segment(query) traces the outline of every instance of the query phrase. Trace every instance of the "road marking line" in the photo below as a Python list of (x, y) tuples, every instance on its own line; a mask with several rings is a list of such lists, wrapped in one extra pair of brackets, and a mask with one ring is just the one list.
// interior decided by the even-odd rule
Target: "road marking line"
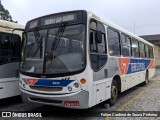
[[(154, 83), (153, 83), (148, 87), (141, 92), (137, 95), (131, 99), (127, 102), (122, 105), (116, 110), (112, 113), (116, 112), (115, 113), (123, 110), (137, 99), (141, 96), (152, 87), (157, 83), (159, 83), (160, 81), (159, 79), (158, 81), (157, 81)], [(112, 117), (106, 117), (105, 120), (110, 120), (108, 119)]]

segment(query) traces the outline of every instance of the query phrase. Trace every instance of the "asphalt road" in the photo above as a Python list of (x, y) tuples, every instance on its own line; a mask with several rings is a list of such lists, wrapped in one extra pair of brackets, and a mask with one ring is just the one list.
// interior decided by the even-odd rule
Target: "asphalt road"
[[(136, 113), (135, 116), (143, 111), (160, 111), (160, 78), (159, 73), (160, 75), (160, 70), (156, 70), (156, 75), (152, 78), (147, 86), (144, 86), (138, 85), (126, 91), (120, 95), (118, 99), (117, 104), (111, 107), (110, 106), (106, 104), (106, 107), (103, 107), (103, 104), (96, 105), (96, 106), (86, 110), (75, 110), (60, 108), (52, 106), (43, 105), (37, 104), (22, 103), (20, 96), (6, 99), (0, 100), (0, 111), (4, 112), (5, 111), (9, 111), (22, 113), (26, 112), (37, 113), (35, 112), (42, 113), (42, 118), (19, 118), (21, 117), (15, 118), (5, 118), (6, 119), (11, 119), (15, 120), (20, 119), (24, 120), (39, 119), (55, 120), (59, 120), (74, 119), (72, 120), (79, 119), (86, 119), (91, 120), (96, 119), (94, 120), (100, 119), (104, 120), (104, 119), (108, 120), (109, 119), (117, 120), (122, 119), (126, 120), (131, 119), (135, 120), (136, 119), (160, 119), (160, 118), (156, 117), (157, 116), (151, 117), (142, 116), (134, 117), (106, 117), (105, 114), (102, 118), (102, 113), (108, 113), (113, 112), (111, 113), (122, 112), (128, 112), (132, 115), (134, 110)], [(54, 117), (55, 115), (59, 117)], [(138, 114), (136, 111), (139, 111)], [(48, 116), (49, 117), (44, 117), (44, 116)], [(0, 119), (5, 119), (1, 118)]]

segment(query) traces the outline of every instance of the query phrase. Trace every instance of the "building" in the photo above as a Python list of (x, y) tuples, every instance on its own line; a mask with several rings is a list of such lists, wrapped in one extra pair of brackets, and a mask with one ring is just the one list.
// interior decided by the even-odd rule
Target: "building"
[(154, 48), (155, 52), (154, 50), (155, 58), (155, 64), (156, 68), (160, 68), (160, 34), (156, 34), (158, 35), (149, 35), (139, 36), (151, 43), (154, 44)]

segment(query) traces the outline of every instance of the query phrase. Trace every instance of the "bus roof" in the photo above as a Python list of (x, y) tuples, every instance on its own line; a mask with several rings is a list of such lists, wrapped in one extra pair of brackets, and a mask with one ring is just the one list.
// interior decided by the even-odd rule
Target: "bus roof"
[(17, 23), (7, 21), (3, 20), (0, 20), (0, 27), (7, 28), (11, 29), (20, 28), (24, 29), (24, 26)]
[(33, 19), (27, 22), (29, 22), (33, 20), (37, 20), (35, 19), (41, 18), (52, 15), (62, 13), (72, 12), (77, 11), (86, 11), (87, 13), (90, 17), (95, 19), (103, 23), (107, 26), (109, 26), (125, 34), (129, 35), (129, 36), (139, 40), (140, 41), (141, 41), (149, 45), (153, 46), (153, 44), (152, 44), (140, 37), (139, 37), (136, 35), (121, 27), (113, 23), (108, 20), (104, 20), (100, 17), (96, 15), (92, 12), (88, 10), (74, 10), (70, 11), (65, 11), (56, 13), (43, 16)]
[(115, 29), (125, 34), (129, 35), (129, 36), (139, 40), (140, 41), (141, 41), (149, 45), (153, 46), (154, 45), (144, 39), (140, 37), (139, 37), (136, 35), (121, 27), (113, 23), (108, 20), (104, 20), (100, 17), (96, 15), (92, 12), (90, 11), (86, 11), (90, 16), (91, 17), (99, 21), (100, 21), (106, 25)]

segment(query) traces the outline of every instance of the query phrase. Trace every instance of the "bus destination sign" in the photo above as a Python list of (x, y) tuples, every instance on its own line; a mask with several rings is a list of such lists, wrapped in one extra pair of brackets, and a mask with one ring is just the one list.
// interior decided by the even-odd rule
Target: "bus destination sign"
[(61, 15), (55, 16), (54, 16), (47, 18), (44, 19), (43, 25), (47, 25), (60, 23), (63, 22), (72, 21), (76, 21), (76, 17), (77, 18), (75, 14), (69, 14), (67, 15), (63, 15), (59, 16)]
[(69, 22), (78, 23), (83, 22), (84, 24), (84, 19), (86, 19), (86, 17), (84, 17), (85, 13), (84, 15), (82, 11), (78, 11), (76, 12), (71, 12), (65, 13), (53, 14), (46, 16), (42, 16), (44, 17), (37, 18), (28, 22), (26, 28), (27, 29), (29, 30), (35, 28), (39, 28), (44, 26), (48, 26), (49, 28), (49, 25), (60, 24), (64, 22)]

